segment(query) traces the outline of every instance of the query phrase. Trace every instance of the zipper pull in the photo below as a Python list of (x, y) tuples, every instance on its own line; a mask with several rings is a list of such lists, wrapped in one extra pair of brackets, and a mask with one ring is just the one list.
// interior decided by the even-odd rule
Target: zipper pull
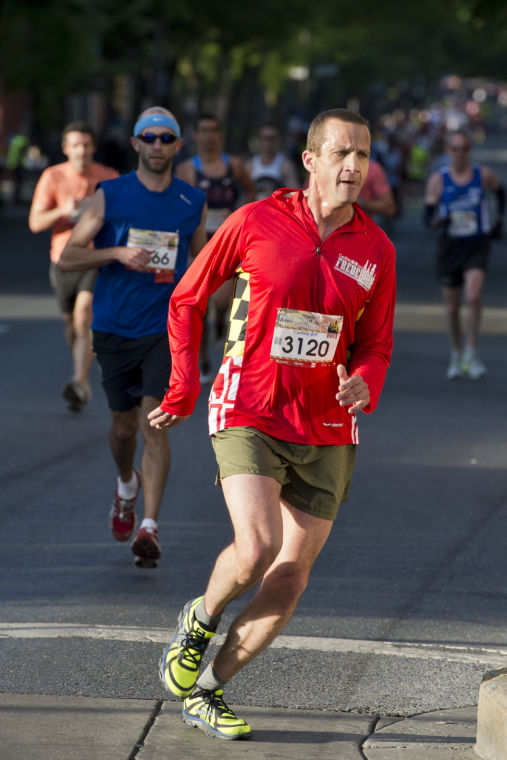
[(315, 251), (316, 255), (320, 255), (321, 250), (320, 246), (315, 249)]

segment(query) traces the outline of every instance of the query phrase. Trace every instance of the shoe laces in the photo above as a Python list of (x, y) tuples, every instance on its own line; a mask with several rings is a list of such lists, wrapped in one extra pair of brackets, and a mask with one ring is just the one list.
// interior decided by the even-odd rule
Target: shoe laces
[(221, 689), (214, 691), (199, 689), (191, 696), (202, 699), (207, 706), (207, 710), (208, 714), (214, 709), (218, 711), (223, 716), (227, 715), (236, 719), (235, 715), (225, 702), (222, 696), (223, 693)]
[(121, 519), (129, 515), (134, 511), (136, 498), (130, 499), (121, 499), (116, 493), (114, 501), (114, 509), (117, 516)]
[(183, 656), (193, 662), (194, 664), (199, 665), (203, 654), (207, 648), (208, 640), (201, 634), (197, 631), (189, 631), (182, 640), (181, 645), (185, 651)]

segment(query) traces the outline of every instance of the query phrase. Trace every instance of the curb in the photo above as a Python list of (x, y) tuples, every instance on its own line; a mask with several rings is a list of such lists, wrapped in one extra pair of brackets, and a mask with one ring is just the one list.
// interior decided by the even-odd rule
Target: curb
[(476, 752), (478, 756), (484, 760), (506, 760), (507, 756), (507, 666), (496, 670), (488, 671), (484, 676), (480, 687), (477, 724), (478, 722)]
[(404, 718), (384, 718), (379, 721), (374, 731), (362, 745), (363, 754), (366, 760), (478, 760), (474, 750), (476, 730), (476, 721), (477, 707), (454, 708), (419, 714)]

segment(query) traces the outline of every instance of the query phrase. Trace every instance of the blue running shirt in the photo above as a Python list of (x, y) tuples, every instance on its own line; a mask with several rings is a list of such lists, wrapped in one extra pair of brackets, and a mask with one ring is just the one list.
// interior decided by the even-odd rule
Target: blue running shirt
[(453, 182), (448, 166), (440, 169), (443, 180), (443, 191), (440, 203), (440, 217), (450, 219), (445, 235), (452, 238), (475, 238), (489, 234), (490, 228), (487, 200), (482, 184), (479, 166), (474, 165), (472, 180), (465, 185), (459, 185)]
[(173, 176), (171, 184), (164, 192), (150, 191), (137, 179), (137, 172), (133, 171), (116, 179), (98, 183), (105, 195), (105, 215), (104, 224), (94, 241), (96, 249), (127, 245), (130, 228), (177, 233), (179, 238), (173, 282), (161, 282), (159, 276), (150, 272), (139, 272), (128, 269), (121, 263), (115, 262), (100, 268), (94, 291), (92, 329), (132, 338), (166, 332), (169, 299), (177, 283), (188, 267), (190, 241), (200, 222), (206, 197), (204, 193)]

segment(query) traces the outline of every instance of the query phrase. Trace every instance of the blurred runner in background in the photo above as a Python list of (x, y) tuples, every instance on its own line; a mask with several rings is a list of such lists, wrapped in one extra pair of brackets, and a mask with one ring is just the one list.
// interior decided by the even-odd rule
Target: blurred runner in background
[(50, 268), (50, 280), (60, 307), (65, 326), (65, 336), (71, 353), (73, 369), (72, 377), (62, 390), (62, 394), (70, 410), (77, 412), (91, 399), (91, 393), (88, 377), (93, 358), (90, 333), (92, 314), (92, 297), (97, 270), (82, 272), (62, 272), (57, 265), (63, 250), (76, 223), (82, 214), (95, 190), (99, 181), (118, 177), (118, 171), (93, 161), (96, 148), (94, 133), (88, 124), (78, 121), (67, 124), (62, 133), (62, 150), (68, 161), (44, 169), (35, 189), (28, 221), (30, 230), (35, 233), (51, 229)]
[[(222, 147), (223, 137), (219, 120), (214, 115), (204, 114), (197, 119), (194, 135), (196, 154), (175, 167), (175, 175), (205, 192), (207, 199), (207, 207), (206, 232), (208, 240), (231, 213), (235, 209), (242, 203), (254, 201), (256, 196), (255, 188), (244, 163), (239, 157), (224, 153)], [(226, 316), (230, 305), (232, 290), (232, 281), (223, 284), (213, 296), (215, 337), (220, 340), (224, 337)], [(211, 369), (208, 353), (208, 325), (206, 320), (202, 333), (200, 366), (201, 370), (201, 381), (204, 385), (212, 380)]]
[(267, 197), (280, 187), (295, 188), (300, 187), (296, 169), (293, 163), (281, 150), (280, 132), (275, 125), (265, 124), (260, 128), (258, 137), (259, 151), (247, 163), (247, 168), (255, 185), (257, 200)]
[[(447, 141), (449, 164), (430, 175), (426, 185), (424, 219), (426, 226), (441, 229), (441, 235), (438, 243), (437, 274), (441, 284), (447, 320), (451, 352), (446, 378), (453, 380), (465, 375), (474, 380), (481, 378), (488, 371), (476, 352), (482, 308), (482, 297), (491, 246), (489, 237), (500, 237), (502, 228), (505, 203), (504, 189), (499, 179), (490, 168), (470, 163), (471, 142), (466, 131), (459, 130), (449, 134)], [(493, 225), (489, 222), (487, 191), (494, 192), (497, 200), (497, 216)], [(462, 289), (468, 310), (463, 343), (460, 307)]]

